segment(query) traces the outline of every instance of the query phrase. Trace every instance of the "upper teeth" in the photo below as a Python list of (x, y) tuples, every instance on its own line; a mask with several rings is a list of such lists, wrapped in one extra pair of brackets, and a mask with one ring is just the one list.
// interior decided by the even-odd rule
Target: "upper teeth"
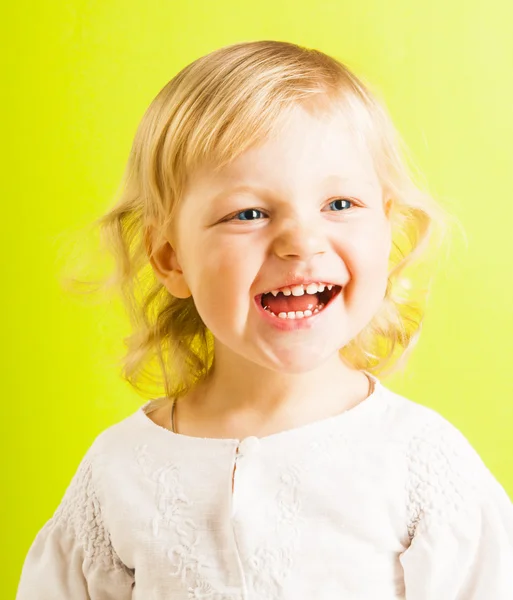
[(306, 286), (302, 285), (303, 284), (290, 287), (285, 287), (278, 290), (272, 290), (267, 293), (272, 293), (274, 297), (281, 292), (286, 296), (301, 296), (305, 294), (315, 294), (319, 292), (323, 292), (326, 287), (329, 291), (333, 288), (333, 284), (315, 283), (311, 283)]

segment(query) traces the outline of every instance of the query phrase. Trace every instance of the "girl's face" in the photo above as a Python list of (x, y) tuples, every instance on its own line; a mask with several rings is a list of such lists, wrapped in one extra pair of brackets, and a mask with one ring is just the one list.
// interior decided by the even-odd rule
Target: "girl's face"
[[(380, 307), (386, 290), (391, 239), (391, 228), (378, 179), (369, 153), (348, 130), (341, 114), (327, 115), (321, 120), (298, 108), (279, 136), (247, 151), (217, 174), (205, 167), (191, 175), (178, 215), (176, 259), (201, 317), (216, 339), (216, 361), (219, 347), (239, 365), (242, 358), (275, 371), (297, 373), (313, 369), (334, 355), (363, 329)], [(341, 290), (321, 312), (305, 319), (286, 320), (270, 316), (261, 306), (261, 294), (285, 286), (291, 278), (301, 278), (340, 286)]]

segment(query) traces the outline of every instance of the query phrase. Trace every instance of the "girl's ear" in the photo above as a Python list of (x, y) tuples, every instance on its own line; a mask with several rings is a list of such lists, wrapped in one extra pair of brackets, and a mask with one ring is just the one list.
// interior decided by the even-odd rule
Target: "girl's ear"
[(150, 223), (145, 229), (144, 239), (146, 249), (150, 263), (158, 280), (166, 287), (170, 294), (178, 298), (189, 298), (192, 294), (187, 284), (175, 250), (171, 245), (170, 241), (165, 236), (158, 236), (158, 228)]
[(385, 202), (384, 207), (385, 215), (389, 218), (393, 207), (393, 200), (392, 198), (388, 198)]

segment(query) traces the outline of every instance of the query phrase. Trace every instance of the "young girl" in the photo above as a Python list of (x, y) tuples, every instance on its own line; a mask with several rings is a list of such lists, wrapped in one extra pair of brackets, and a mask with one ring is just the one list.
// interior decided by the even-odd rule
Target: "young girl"
[(25, 558), (17, 600), (341, 600), (513, 600), (513, 507), (506, 493), (459, 430), (438, 413), (390, 391), (375, 377), (412, 346), (422, 319), (422, 304), (414, 294), (421, 283), (407, 285), (405, 268), (421, 250), (442, 213), (408, 175), (387, 111), (358, 78), (339, 62), (321, 52), (282, 42), (261, 41), (226, 46), (188, 65), (162, 89), (144, 115), (133, 144), (121, 199), (101, 221), (119, 260), (118, 278), (135, 324), (126, 361), (126, 379), (137, 386), (152, 360), (159, 367), (166, 393), (100, 434), (86, 453), (53, 517), (42, 527)]

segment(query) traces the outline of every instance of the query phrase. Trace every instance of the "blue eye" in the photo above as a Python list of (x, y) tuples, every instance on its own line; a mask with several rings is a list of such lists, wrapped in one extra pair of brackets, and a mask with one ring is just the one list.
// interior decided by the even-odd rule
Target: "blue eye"
[(240, 212), (235, 215), (230, 219), (228, 220), (237, 220), (248, 221), (257, 220), (252, 218), (235, 219), (240, 215), (245, 215), (252, 214), (259, 213), (263, 214), (263, 212), (257, 209), (247, 209), (245, 210)]
[[(334, 203), (339, 203), (338, 209), (339, 208), (342, 210), (350, 208), (353, 204), (354, 203), (350, 200), (346, 199), (337, 199), (329, 203), (330, 206), (336, 204)], [(339, 212), (338, 210), (335, 212)]]

